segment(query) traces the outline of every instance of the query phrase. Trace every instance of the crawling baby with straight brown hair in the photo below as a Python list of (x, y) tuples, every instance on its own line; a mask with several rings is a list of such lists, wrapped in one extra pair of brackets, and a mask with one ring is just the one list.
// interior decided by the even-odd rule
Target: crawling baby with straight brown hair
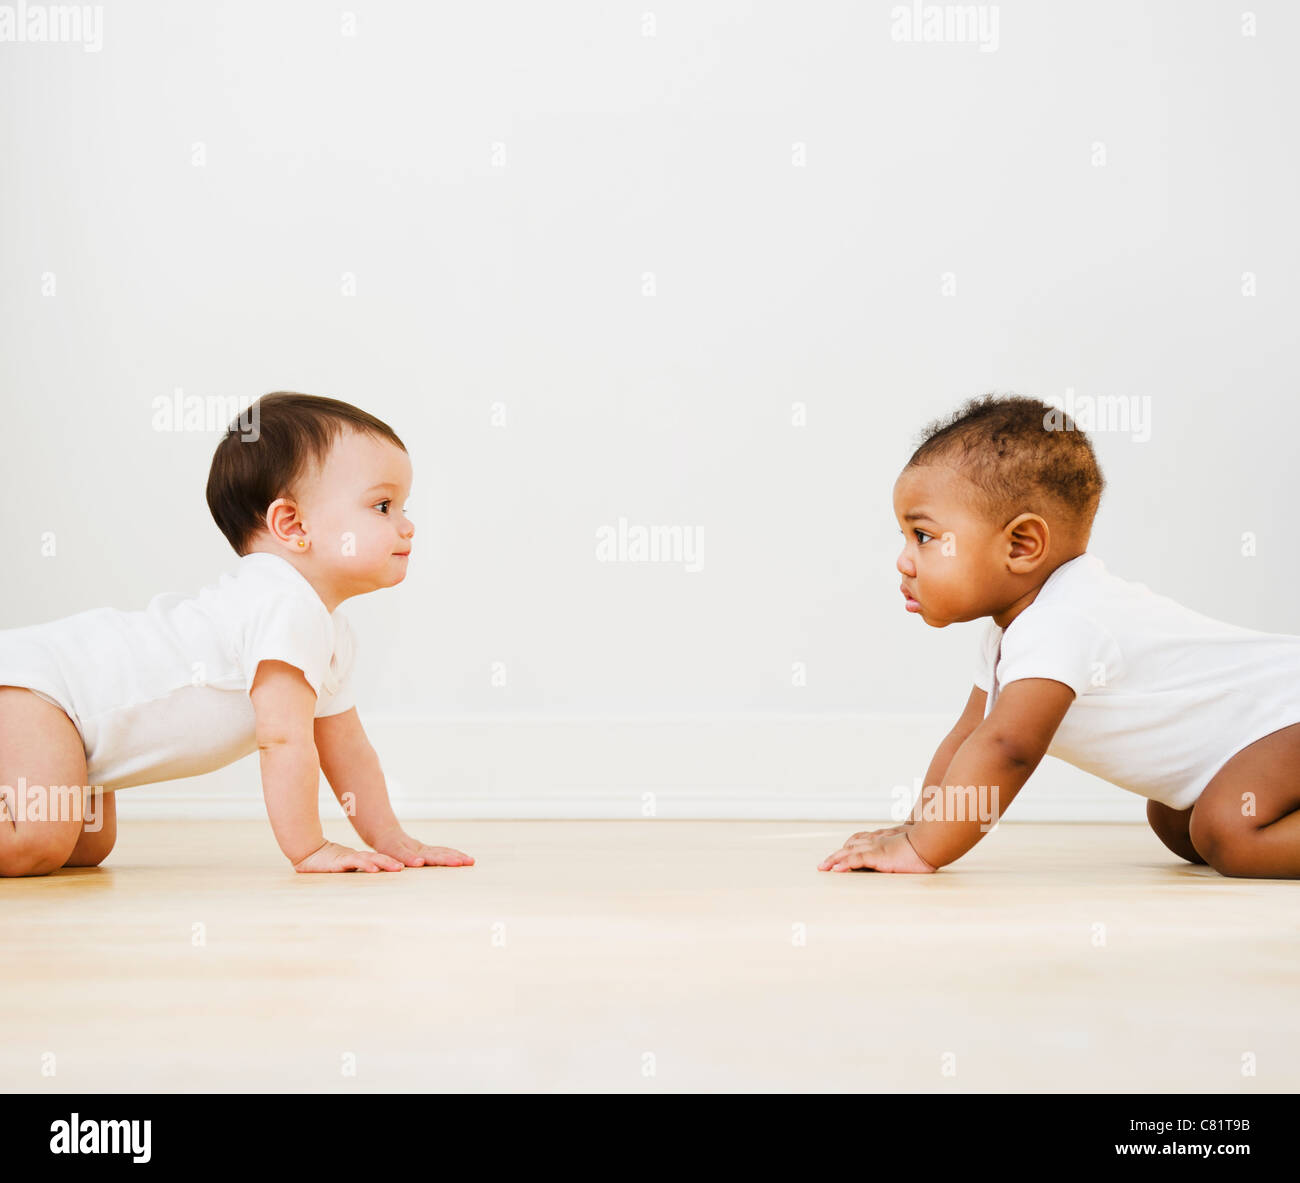
[[(351, 687), (356, 641), (339, 605), (349, 598), (398, 584), (406, 575), (415, 530), (403, 507), (412, 482), (412, 463), (400, 438), (383, 421), (343, 401), (280, 391), (257, 400), (229, 426), (215, 450), (207, 486), (207, 505), (239, 559), (237, 570), (192, 596), (160, 593), (143, 612), (98, 608), (47, 623), (0, 631), (0, 876), (43, 875), (60, 867), (97, 865), (110, 853), (116, 838), (115, 792), (131, 786), (198, 775), (258, 750), (266, 809), (280, 849), (297, 872), (399, 871), (405, 867), (470, 865), (474, 860), (459, 850), (426, 844), (406, 833), (392, 810), (380, 762), (359, 721)], [(317, 808), (322, 771), (368, 851), (325, 841)]]

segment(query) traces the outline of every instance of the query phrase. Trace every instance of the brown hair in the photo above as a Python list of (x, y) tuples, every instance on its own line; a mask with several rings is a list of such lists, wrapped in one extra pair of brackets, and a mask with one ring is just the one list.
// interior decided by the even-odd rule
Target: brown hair
[(920, 444), (906, 466), (951, 463), (973, 482), (981, 494), (983, 513), (1004, 525), (1022, 512), (1042, 512), (1042, 500), (1049, 499), (1082, 541), (1087, 541), (1105, 483), (1090, 441), (1065, 412), (1034, 398), (988, 394), (967, 400), (953, 415), (931, 422), (921, 433)]
[(405, 446), (388, 424), (344, 401), (292, 392), (273, 392), (258, 399), (229, 425), (214, 454), (206, 488), (206, 499), (215, 522), (238, 555), (244, 555), (256, 534), (265, 527), (265, 511), (274, 500), (288, 495), (310, 463), (323, 464), (335, 439), (346, 430), (358, 431), (390, 442), (406, 451)]

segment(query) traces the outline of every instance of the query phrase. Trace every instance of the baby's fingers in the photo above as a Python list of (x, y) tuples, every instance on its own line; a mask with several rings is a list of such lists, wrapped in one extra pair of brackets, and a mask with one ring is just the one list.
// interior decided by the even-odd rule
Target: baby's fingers
[(461, 851), (445, 847), (434, 847), (424, 846), (419, 853), (427, 864), (433, 865), (450, 866), (469, 865), (474, 863), (474, 859), (470, 856)]
[(846, 845), (825, 858), (818, 866), (818, 870), (829, 870), (842, 858), (847, 856), (850, 852), (848, 846)]
[(848, 854), (829, 869), (834, 872), (852, 871), (860, 869), (873, 869), (875, 861), (870, 851), (856, 851), (847, 853)]
[(820, 864), (819, 869), (830, 869), (831, 865), (850, 855), (875, 848), (879, 839), (871, 833), (861, 837), (857, 836), (846, 842), (844, 846), (829, 856)]
[(886, 837), (898, 833), (904, 832), (906, 827), (900, 825), (892, 827), (854, 833), (845, 846), (850, 846), (856, 843), (872, 839)]
[(375, 852), (364, 851), (351, 853), (342, 864), (343, 869), (354, 869), (368, 872), (391, 871), (398, 871), (402, 869), (402, 863), (390, 856)]

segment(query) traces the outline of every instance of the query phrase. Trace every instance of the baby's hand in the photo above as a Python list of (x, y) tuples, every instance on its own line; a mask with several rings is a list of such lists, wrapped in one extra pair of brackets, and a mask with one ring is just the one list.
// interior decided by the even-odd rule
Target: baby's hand
[(302, 873), (319, 872), (340, 872), (358, 870), (371, 872), (382, 871), (400, 871), (403, 865), (400, 861), (382, 852), (358, 851), (336, 843), (328, 842), (320, 848), (293, 865), (295, 871)]
[(840, 872), (863, 869), (899, 873), (933, 873), (936, 869), (918, 855), (907, 836), (908, 826), (900, 826), (889, 830), (863, 833), (853, 836), (845, 846), (829, 855), (817, 869)]
[[(872, 838), (881, 838), (900, 833), (906, 833), (908, 829), (913, 823), (909, 820), (897, 826), (875, 830), (853, 833), (840, 850), (847, 850), (853, 848), (857, 844)], [(824, 870), (829, 869), (833, 856), (829, 856), (817, 869)]]
[(399, 829), (384, 835), (373, 843), (375, 849), (400, 861), (407, 866), (452, 866), (473, 865), (474, 858), (454, 848), (426, 845)]
[(876, 830), (858, 832), (852, 835), (845, 845), (874, 837), (883, 837), (900, 833), (906, 833), (913, 823), (909, 821), (893, 827)]

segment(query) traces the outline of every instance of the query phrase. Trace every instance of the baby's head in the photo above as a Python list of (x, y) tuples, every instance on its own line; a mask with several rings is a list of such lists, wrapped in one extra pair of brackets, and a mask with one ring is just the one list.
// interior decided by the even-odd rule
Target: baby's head
[[(265, 551), (285, 557), (331, 602), (398, 583), (405, 577), (414, 527), (403, 511), (412, 481), (412, 466), (403, 443), (386, 423), (343, 401), (297, 393), (279, 392), (265, 395), (229, 427), (214, 453), (207, 486), (207, 502), (217, 525), (239, 555)], [(255, 415), (257, 431), (249, 433), (246, 419)]]
[(1036, 591), (1058, 566), (1086, 552), (1104, 481), (1090, 442), (1063, 412), (1035, 399), (987, 395), (967, 401), (955, 414), (931, 423), (921, 433), (920, 443), (894, 486), (894, 509), (906, 541), (897, 563), (904, 593), (920, 606), (907, 605), (933, 627), (990, 616), (1003, 616)]

